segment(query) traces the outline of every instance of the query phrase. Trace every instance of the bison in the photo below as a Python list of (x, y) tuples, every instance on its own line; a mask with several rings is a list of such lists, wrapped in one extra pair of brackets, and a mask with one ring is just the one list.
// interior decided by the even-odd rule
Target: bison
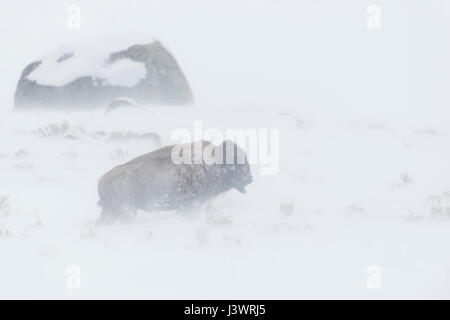
[[(234, 188), (240, 192), (245, 194), (245, 187), (252, 182), (252, 176), (245, 152), (234, 143), (228, 140), (217, 146), (206, 141), (188, 144), (168, 146), (138, 157), (122, 165), (117, 166), (102, 176), (98, 182), (99, 204), (102, 209), (97, 225), (108, 224), (117, 220), (125, 221), (135, 216), (138, 209), (146, 211), (191, 209), (200, 205), (222, 193)], [(208, 161), (202, 156), (199, 162), (199, 149), (200, 155), (207, 154), (211, 155)], [(174, 155), (183, 157), (183, 162), (174, 161)]]

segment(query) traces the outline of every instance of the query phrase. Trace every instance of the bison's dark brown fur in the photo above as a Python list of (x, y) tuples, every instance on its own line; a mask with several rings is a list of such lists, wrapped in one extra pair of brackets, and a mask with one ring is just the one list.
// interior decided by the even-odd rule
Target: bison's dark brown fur
[[(175, 164), (171, 156), (174, 148), (181, 145), (174, 145), (165, 147), (136, 158), (122, 165), (115, 167), (100, 178), (98, 185), (98, 190), (100, 198), (99, 204), (102, 208), (101, 216), (98, 222), (103, 223), (111, 222), (117, 219), (127, 219), (135, 215), (137, 209), (148, 211), (157, 210), (177, 210), (195, 207), (220, 194), (233, 188), (245, 193), (245, 186), (252, 182), (252, 177), (245, 153), (232, 142), (227, 141), (218, 146), (211, 145), (209, 142), (203, 141), (199, 143), (202, 151), (207, 145), (211, 148), (213, 155), (220, 151), (220, 158), (228, 159), (228, 163), (207, 163)], [(230, 162), (228, 157), (230, 150), (235, 154), (234, 161)], [(188, 146), (192, 149), (192, 158), (194, 158), (194, 142)], [(237, 155), (243, 155), (244, 162), (238, 161)]]

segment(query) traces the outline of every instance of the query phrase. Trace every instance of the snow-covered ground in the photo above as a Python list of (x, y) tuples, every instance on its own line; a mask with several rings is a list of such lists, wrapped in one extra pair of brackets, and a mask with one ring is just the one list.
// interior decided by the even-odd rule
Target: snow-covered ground
[[(76, 31), (65, 28), (66, 8), (71, 2), (43, 0), (39, 3), (6, 1), (0, 32), (2, 39), (0, 110), (0, 298), (399, 298), (450, 298), (450, 146), (449, 88), (450, 83), (449, 1), (378, 1), (383, 13), (381, 31), (371, 31), (366, 28), (366, 7), (376, 1), (255, 1), (95, 1), (77, 1), (82, 10), (82, 28)], [(169, 145), (172, 132), (180, 128), (192, 129), (195, 120), (201, 120), (205, 128), (225, 128), (280, 129), (279, 172), (274, 175), (259, 175), (257, 166), (253, 168), (254, 180), (244, 195), (230, 190), (196, 212), (140, 212), (133, 223), (100, 228), (92, 225), (100, 213), (96, 188), (99, 177), (114, 166), (159, 147), (146, 133), (158, 133), (162, 145)], [(12, 99), (16, 82), (24, 66), (55, 47), (76, 38), (123, 32), (147, 32), (161, 38), (177, 59), (192, 86), (197, 104), (189, 107), (153, 107), (148, 110), (118, 110), (105, 115), (104, 109), (88, 112), (12, 112)], [(73, 288), (74, 275), (80, 275), (80, 288)]]
[[(73, 114), (11, 113), (1, 117), (1, 134), (8, 142), (2, 150), (0, 162), (0, 195), (9, 195), (0, 220), (3, 234), (0, 240), (2, 297), (119, 298), (272, 298), (351, 297), (367, 298), (450, 297), (450, 256), (447, 252), (450, 222), (450, 183), (448, 179), (449, 152), (444, 152), (450, 141), (449, 127), (423, 121), (412, 122), (357, 118), (342, 119), (317, 117), (291, 109), (270, 111), (259, 108), (219, 111), (197, 106), (192, 108), (156, 109), (152, 112), (121, 110), (105, 116), (102, 112)], [(171, 131), (177, 128), (191, 129), (194, 121), (201, 117), (206, 128), (280, 128), (280, 171), (274, 176), (260, 176), (256, 167), (253, 171), (255, 178), (245, 194), (232, 191), (219, 197), (197, 212), (185, 213), (166, 212), (140, 213), (134, 223), (98, 228), (91, 225), (98, 216), (96, 182), (105, 171), (138, 155), (156, 148), (154, 142), (137, 137), (148, 132), (158, 133), (164, 145), (169, 144)], [(80, 290), (68, 291), (66, 267), (79, 265), (82, 282)], [(369, 290), (366, 283), (370, 278), (367, 267), (377, 265), (381, 271), (381, 290)], [(294, 204), (294, 211), (280, 210), (281, 204)], [(173, 120), (173, 112), (180, 116)], [(126, 122), (122, 113), (127, 112)]]

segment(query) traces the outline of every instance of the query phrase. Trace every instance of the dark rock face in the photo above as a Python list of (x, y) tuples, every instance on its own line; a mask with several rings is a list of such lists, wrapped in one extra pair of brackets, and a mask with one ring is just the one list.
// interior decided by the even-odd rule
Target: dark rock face
[[(234, 161), (225, 161), (221, 163), (191, 162), (191, 164), (177, 164), (173, 161), (171, 156), (175, 147), (181, 145), (175, 145), (162, 148), (134, 159), (109, 171), (100, 178), (98, 185), (98, 190), (100, 198), (99, 205), (103, 208), (98, 224), (113, 222), (117, 219), (126, 219), (134, 215), (137, 209), (149, 211), (158, 210), (180, 210), (197, 206), (233, 188), (245, 194), (245, 187), (252, 182), (252, 176), (245, 152), (232, 142), (227, 141), (218, 146), (212, 145), (208, 142), (202, 141), (200, 148), (205, 151), (205, 147), (210, 146), (213, 153), (220, 152), (221, 159), (227, 159), (227, 154), (234, 153)], [(242, 155), (243, 161), (237, 161), (237, 154)], [(194, 144), (188, 144), (189, 148), (194, 151)]]
[[(124, 59), (145, 64), (146, 75), (134, 87), (105, 84), (93, 76), (86, 76), (75, 79), (69, 83), (59, 86), (41, 84), (37, 81), (27, 78), (31, 73), (41, 66), (42, 61), (34, 61), (25, 68), (19, 80), (15, 94), (15, 109), (32, 109), (37, 107), (55, 109), (65, 109), (69, 108), (82, 109), (89, 109), (106, 106), (113, 100), (119, 97), (131, 98), (141, 104), (157, 104), (162, 105), (179, 104), (188, 104), (193, 102), (193, 96), (189, 84), (173, 56), (164, 48), (160, 42), (156, 41), (151, 43), (142, 45), (138, 44), (129, 47), (125, 50), (111, 53), (108, 58), (104, 61), (105, 65), (112, 65), (117, 62)], [(66, 52), (55, 61), (56, 65), (70, 62), (74, 55), (74, 52)]]

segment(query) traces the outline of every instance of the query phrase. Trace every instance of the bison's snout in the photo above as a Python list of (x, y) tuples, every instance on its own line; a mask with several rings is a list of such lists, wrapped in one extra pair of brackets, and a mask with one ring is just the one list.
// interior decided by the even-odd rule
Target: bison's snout
[(252, 177), (248, 177), (242, 184), (237, 184), (239, 185), (234, 186), (235, 189), (241, 193), (246, 193), (245, 187), (251, 183), (253, 182), (253, 178)]

